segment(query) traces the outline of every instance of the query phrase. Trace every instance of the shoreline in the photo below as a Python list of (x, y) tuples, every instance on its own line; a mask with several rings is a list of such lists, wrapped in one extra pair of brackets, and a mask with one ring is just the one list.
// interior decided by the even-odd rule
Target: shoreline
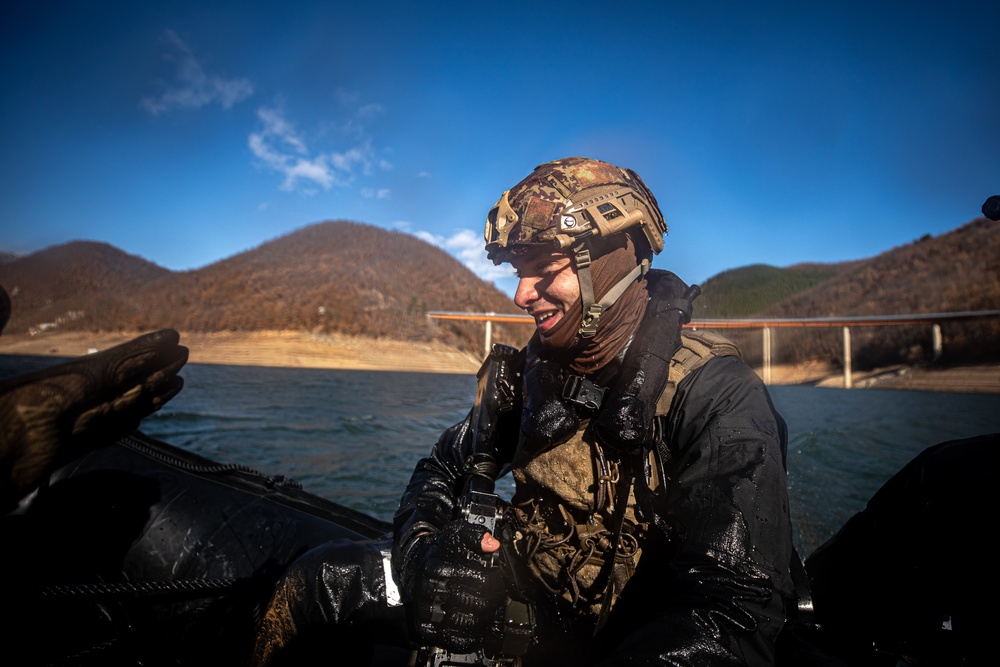
[[(373, 371), (392, 371), (457, 374), (474, 374), (480, 369), (481, 359), (439, 342), (411, 342), (350, 336), (339, 334), (314, 334), (291, 331), (257, 331), (251, 332), (182, 333), (180, 343), (190, 350), (189, 363)], [(971, 393), (1000, 393), (1000, 364), (977, 364), (945, 367), (900, 366), (854, 373), (852, 380), (854, 388), (876, 388)], [(0, 334), (0, 354), (75, 357), (106, 349), (130, 340), (143, 333), (46, 332), (35, 336)], [(771, 370), (771, 385), (803, 385), (842, 389), (844, 382), (842, 370), (830, 364), (810, 363), (797, 365), (774, 365)]]
[[(855, 371), (852, 375), (852, 388), (857, 389), (882, 389), (928, 391), (956, 393), (1000, 394), (1000, 364), (989, 364), (984, 363), (946, 366), (912, 366), (898, 365), (866, 371)], [(779, 365), (772, 368), (770, 385), (801, 385), (839, 389), (844, 388), (844, 374), (842, 369), (831, 364), (808, 363), (795, 366)], [(753, 368), (760, 375), (761, 368)]]
[[(410, 342), (349, 336), (337, 334), (314, 334), (291, 331), (258, 331), (250, 332), (181, 333), (180, 344), (190, 349), (188, 363), (326, 369), (467, 374), (476, 374), (482, 361), (443, 343)], [(0, 354), (76, 357), (103, 350), (133, 339), (145, 332), (111, 333), (73, 332), (52, 332), (32, 336), (20, 334), (0, 336)]]

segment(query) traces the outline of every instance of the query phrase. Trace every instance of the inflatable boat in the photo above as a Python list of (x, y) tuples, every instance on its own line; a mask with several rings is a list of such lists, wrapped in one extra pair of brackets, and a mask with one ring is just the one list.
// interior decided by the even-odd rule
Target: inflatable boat
[(98, 448), (56, 471), (43, 487), (2, 519), (2, 575), (4, 583), (3, 653), (17, 657), (17, 664), (156, 665), (239, 665), (247, 658), (260, 608), (267, 602), (278, 576), (291, 561), (310, 548), (336, 538), (373, 539), (389, 533), (389, 524), (302, 491), (296, 482), (279, 477), (268, 477), (243, 466), (223, 465), (136, 432), (108, 446)]
[[(242, 466), (220, 464), (137, 432), (96, 449), (54, 472), (43, 486), (0, 520), (5, 621), (0, 625), (5, 655), (24, 665), (242, 665), (248, 659), (259, 614), (286, 566), (307, 550), (332, 539), (376, 539), (388, 535), (390, 524), (307, 493), (289, 479), (267, 476)], [(931, 446), (895, 475), (837, 535), (805, 560), (815, 608), (779, 641), (779, 665), (972, 665), (991, 652), (998, 587), (993, 542), (997, 512), (995, 481), (1000, 461), (1000, 433)], [(379, 664), (413, 664), (398, 651)]]

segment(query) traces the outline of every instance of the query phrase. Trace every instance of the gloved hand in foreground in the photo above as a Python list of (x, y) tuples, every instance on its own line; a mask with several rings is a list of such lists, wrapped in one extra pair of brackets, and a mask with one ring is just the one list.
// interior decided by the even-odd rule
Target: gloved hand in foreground
[(496, 551), (500, 545), (483, 527), (474, 525), (464, 520), (453, 520), (440, 531), (420, 536), (406, 549), (398, 566), (403, 592), (407, 599), (419, 640), (423, 645), (441, 648), (457, 653), (472, 653), (499, 638), (500, 627), (507, 598), (503, 575), (498, 565), (489, 565), (487, 551)]
[(0, 382), (0, 511), (6, 513), (26, 494), (57, 468), (93, 448), (107, 444), (135, 430), (143, 418), (160, 408), (182, 388), (183, 380), (176, 375), (188, 358), (188, 348), (179, 345), (179, 335), (175, 330), (166, 329), (145, 335), (104, 351)]

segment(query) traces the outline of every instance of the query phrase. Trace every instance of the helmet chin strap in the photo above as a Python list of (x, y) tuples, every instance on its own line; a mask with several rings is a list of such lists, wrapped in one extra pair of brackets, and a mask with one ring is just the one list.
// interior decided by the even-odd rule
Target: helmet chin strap
[(572, 255), (577, 272), (581, 296), (583, 315), (579, 335), (585, 338), (592, 338), (596, 333), (599, 320), (602, 313), (610, 308), (626, 290), (630, 284), (649, 270), (651, 263), (649, 259), (645, 259), (611, 288), (600, 301), (595, 303), (595, 297), (592, 277), (590, 267), (592, 260), (589, 247), (585, 241), (572, 246)]

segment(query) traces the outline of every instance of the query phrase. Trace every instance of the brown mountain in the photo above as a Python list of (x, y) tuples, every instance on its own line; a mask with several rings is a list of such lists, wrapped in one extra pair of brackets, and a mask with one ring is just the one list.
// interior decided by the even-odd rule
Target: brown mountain
[[(239, 254), (194, 271), (172, 272), (103, 244), (76, 242), (41, 251), (0, 266), (0, 283), (12, 294), (13, 314), (7, 330), (20, 331), (55, 321), (64, 329), (139, 331), (168, 326), (184, 331), (224, 331), (286, 329), (320, 332), (327, 331), (408, 340), (439, 339), (479, 353), (482, 342), (482, 324), (427, 320), (428, 310), (516, 312), (508, 297), (478, 277), (445, 252), (410, 235), (346, 221), (314, 224)], [(502, 330), (497, 334), (523, 340), (525, 327)]]
[[(924, 313), (946, 313), (1000, 309), (1000, 222), (979, 218), (937, 237), (926, 236), (868, 259), (828, 265), (800, 265), (779, 270), (774, 267), (748, 267), (714, 277), (703, 286), (706, 303), (718, 310), (701, 316), (803, 318)], [(897, 363), (915, 363), (932, 359), (931, 328), (930, 324), (901, 327), (861, 327), (852, 332), (854, 363), (860, 368)], [(941, 323), (947, 359), (951, 362), (1000, 360), (1000, 317), (983, 320)], [(842, 348), (840, 328), (821, 330), (783, 329), (778, 335), (785, 361), (795, 362), (813, 359), (840, 360)], [(733, 335), (748, 340), (744, 345), (753, 355), (759, 347), (751, 335)], [(756, 305), (750, 312), (736, 312), (738, 305), (749, 303)]]
[(796, 294), (767, 309), (765, 313), (793, 317), (925, 313), (986, 310), (1000, 308), (1000, 222), (979, 218), (938, 237), (925, 236), (909, 244), (892, 249), (866, 261), (851, 263), (850, 270), (840, 271), (827, 281)]
[(0, 284), (9, 292), (12, 303), (12, 315), (7, 329), (24, 331), (41, 324), (54, 324), (62, 328), (92, 328), (100, 322), (114, 323), (119, 318), (123, 309), (130, 301), (136, 287), (172, 274), (169, 270), (103, 243), (88, 241), (76, 241), (38, 251), (28, 256), (16, 258), (0, 264)]

